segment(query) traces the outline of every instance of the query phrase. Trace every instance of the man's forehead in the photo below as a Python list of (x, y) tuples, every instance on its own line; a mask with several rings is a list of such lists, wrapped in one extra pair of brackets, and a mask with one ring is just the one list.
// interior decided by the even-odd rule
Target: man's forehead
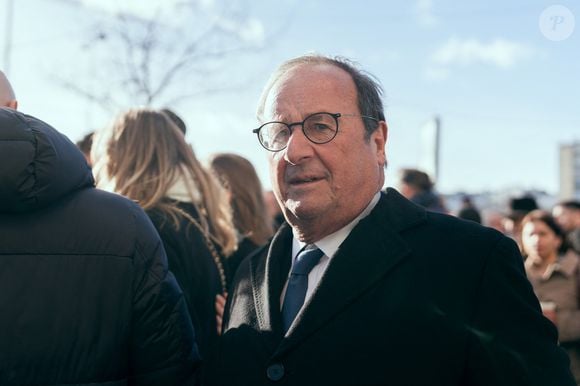
[(329, 87), (335, 87), (341, 89), (345, 92), (351, 91), (349, 86), (354, 87), (354, 83), (350, 74), (344, 70), (334, 65), (324, 63), (322, 64), (304, 64), (291, 68), (283, 73), (274, 83), (272, 88), (310, 87), (316, 87), (320, 88)]
[(337, 100), (346, 103), (356, 103), (356, 88), (350, 74), (336, 66), (325, 64), (308, 64), (298, 66), (287, 71), (276, 80), (272, 85), (265, 100), (264, 115), (268, 117), (278, 117), (296, 112), (304, 114), (319, 112), (326, 104), (334, 104)]

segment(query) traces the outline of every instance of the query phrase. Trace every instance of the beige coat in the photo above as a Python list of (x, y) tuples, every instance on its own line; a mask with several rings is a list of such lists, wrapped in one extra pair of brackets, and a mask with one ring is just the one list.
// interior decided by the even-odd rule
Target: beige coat
[(527, 275), (540, 302), (554, 302), (556, 307), (556, 326), (558, 330), (560, 343), (566, 348), (571, 360), (571, 369), (577, 381), (580, 386), (580, 332), (579, 285), (578, 281), (580, 276), (578, 271), (580, 259), (572, 250), (560, 257), (557, 262), (549, 266), (544, 273), (536, 264), (534, 260), (530, 258), (526, 260), (525, 265)]

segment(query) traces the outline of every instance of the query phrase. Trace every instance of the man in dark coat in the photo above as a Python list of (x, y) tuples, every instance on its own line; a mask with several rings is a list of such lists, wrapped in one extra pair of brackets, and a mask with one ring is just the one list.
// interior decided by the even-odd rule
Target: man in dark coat
[(543, 315), (524, 272), (521, 257), (514, 242), (495, 231), (442, 214), (427, 212), (391, 189), (381, 194), (387, 130), (378, 86), (372, 78), (344, 60), (312, 55), (289, 60), (273, 75), (263, 94), (257, 113), (263, 126), (255, 130), (262, 146), (271, 151), (269, 158), (273, 189), (289, 225), (283, 225), (269, 245), (240, 265), (226, 308), (223, 335), (213, 383), (221, 385), (405, 385), (409, 386), (504, 385), (574, 385), (566, 355), (557, 345), (557, 330)]
[(134, 203), (122, 197), (95, 189), (92, 174), (81, 152), (64, 136), (42, 121), (6, 108), (0, 108), (0, 385), (164, 385), (192, 384), (199, 359), (192, 327), (182, 294), (172, 274), (168, 272), (165, 253), (159, 237), (145, 213)]

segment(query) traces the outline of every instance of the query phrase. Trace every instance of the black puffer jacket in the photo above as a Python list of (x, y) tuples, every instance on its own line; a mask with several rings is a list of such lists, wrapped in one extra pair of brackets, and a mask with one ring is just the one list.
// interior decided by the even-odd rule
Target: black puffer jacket
[[(218, 336), (217, 332), (215, 304), (216, 295), (222, 294), (219, 269), (210, 251), (201, 231), (183, 216), (179, 216), (179, 229), (177, 229), (171, 220), (158, 209), (153, 209), (147, 212), (162, 239), (168, 258), (169, 268), (176, 278), (183, 291), (188, 308), (196, 334), (196, 340), (199, 351), (204, 360), (210, 357), (217, 344)], [(199, 215), (192, 203), (178, 202), (177, 207), (199, 222)], [(215, 244), (216, 258), (220, 258), (221, 267), (225, 266), (225, 262), (219, 253), (219, 247)]]
[(37, 119), (6, 109), (0, 109), (0, 385), (176, 385), (192, 381), (199, 360), (190, 321), (180, 289), (167, 269), (166, 255), (158, 235), (144, 212), (134, 203), (119, 196), (94, 189), (91, 173), (82, 155), (68, 139)]

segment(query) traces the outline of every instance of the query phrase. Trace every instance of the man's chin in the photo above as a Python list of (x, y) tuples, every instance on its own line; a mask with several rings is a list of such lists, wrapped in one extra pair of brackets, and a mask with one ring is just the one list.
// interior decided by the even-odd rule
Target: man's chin
[(303, 221), (315, 218), (320, 215), (321, 206), (316, 204), (316, 202), (309, 200), (296, 200), (288, 199), (285, 204), (285, 208), (289, 213), (290, 217), (294, 218), (300, 221)]

